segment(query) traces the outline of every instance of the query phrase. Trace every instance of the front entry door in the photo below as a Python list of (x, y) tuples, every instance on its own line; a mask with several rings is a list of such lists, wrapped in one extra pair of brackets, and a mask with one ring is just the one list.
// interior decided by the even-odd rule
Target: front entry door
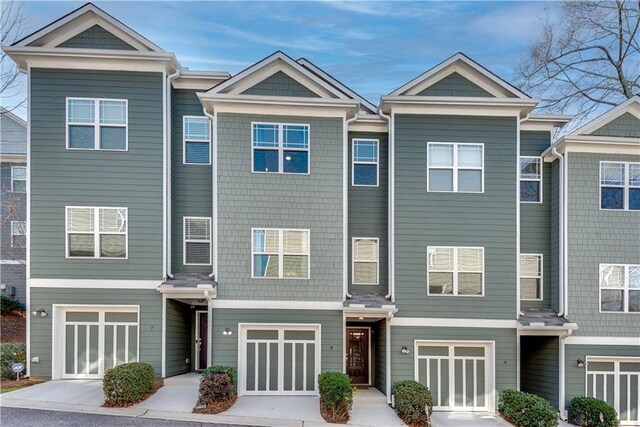
[(204, 369), (207, 367), (207, 363), (208, 321), (208, 316), (207, 312), (196, 312), (196, 370)]
[(347, 351), (346, 358), (346, 366), (347, 374), (351, 379), (352, 384), (361, 385), (368, 385), (370, 381), (369, 376), (369, 336), (370, 330), (367, 328), (347, 328), (346, 347)]

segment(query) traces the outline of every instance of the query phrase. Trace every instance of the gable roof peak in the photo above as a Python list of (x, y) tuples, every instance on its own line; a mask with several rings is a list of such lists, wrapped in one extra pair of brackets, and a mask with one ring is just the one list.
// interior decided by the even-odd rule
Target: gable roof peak
[(581, 135), (590, 134), (616, 119), (626, 113), (629, 113), (640, 120), (640, 95), (634, 95), (606, 112), (573, 131), (570, 135)]

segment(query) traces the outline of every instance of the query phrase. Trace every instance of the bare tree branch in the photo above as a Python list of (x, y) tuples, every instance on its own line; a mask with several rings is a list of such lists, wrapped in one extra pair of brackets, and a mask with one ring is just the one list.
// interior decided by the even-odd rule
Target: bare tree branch
[[(25, 26), (26, 20), (22, 3), (15, 1), (4, 1), (0, 3), (0, 44), (4, 46), (9, 45), (17, 40)], [(21, 73), (13, 61), (8, 57), (4, 51), (0, 51), (0, 97), (6, 99), (19, 93)], [(16, 105), (4, 105), (6, 110), (11, 111), (23, 104), (26, 101), (21, 101)]]

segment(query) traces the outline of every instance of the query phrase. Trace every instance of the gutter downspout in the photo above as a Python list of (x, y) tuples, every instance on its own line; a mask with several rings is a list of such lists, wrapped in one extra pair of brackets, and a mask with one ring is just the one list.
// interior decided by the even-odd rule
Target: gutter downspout
[(217, 273), (218, 257), (218, 226), (217, 203), (217, 114), (215, 110), (213, 115), (208, 112), (204, 106), (203, 108), (203, 112), (211, 121), (210, 131), (211, 137), (211, 151), (212, 183), (212, 242), (214, 242), (213, 235), (215, 235), (215, 244), (213, 244), (212, 253), (212, 270), (208, 277), (215, 278)]
[(565, 361), (565, 345), (564, 340), (571, 335), (572, 335), (573, 329), (568, 329), (565, 334), (559, 336), (559, 403), (558, 401), (559, 406), (560, 418), (566, 421), (567, 417), (567, 412), (565, 408), (566, 403), (565, 392), (566, 394)]
[(394, 141), (394, 129), (392, 115), (385, 115), (379, 107), (378, 115), (388, 122), (388, 175), (387, 179), (388, 187), (388, 283), (389, 289), (385, 297), (395, 303), (395, 250), (394, 246), (395, 242), (394, 223), (395, 219), (394, 200), (394, 165), (395, 157), (394, 152), (395, 148)]
[(559, 153), (556, 147), (554, 147), (551, 152), (559, 161), (559, 181), (560, 179), (559, 188), (559, 254), (559, 310), (558, 317), (566, 316), (566, 302), (565, 263), (565, 218), (565, 184), (565, 161), (564, 156)]
[(204, 293), (204, 295), (207, 300), (207, 335), (207, 366), (212, 366), (212, 347), (213, 325), (213, 301), (214, 297), (209, 293), (212, 291), (206, 290)]
[(171, 216), (172, 210), (172, 201), (171, 197), (172, 181), (171, 161), (172, 153), (172, 113), (171, 81), (179, 77), (182, 71), (178, 68), (176, 72), (167, 77), (167, 83), (165, 99), (166, 99), (166, 110), (165, 115), (166, 121), (165, 126), (167, 142), (167, 151), (165, 159), (166, 165), (166, 172), (167, 174), (165, 183), (166, 189), (167, 206), (165, 211), (167, 215), (166, 228), (165, 232), (166, 238), (166, 274), (169, 278), (173, 278), (172, 269), (171, 249), (172, 243), (172, 220)]
[(349, 170), (350, 165), (349, 156), (349, 147), (348, 128), (349, 124), (357, 120), (357, 109), (354, 117), (348, 119), (345, 117), (343, 128), (343, 201), (343, 276), (343, 291), (345, 298), (350, 298), (352, 295), (348, 292), (349, 282), (349, 277), (348, 273), (349, 263), (348, 210)]

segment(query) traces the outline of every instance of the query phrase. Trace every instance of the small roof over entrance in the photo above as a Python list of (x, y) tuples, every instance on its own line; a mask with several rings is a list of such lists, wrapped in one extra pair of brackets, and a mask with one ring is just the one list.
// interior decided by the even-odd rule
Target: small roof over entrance
[(529, 334), (538, 335), (557, 335), (572, 330), (577, 329), (577, 324), (571, 322), (564, 317), (558, 315), (554, 310), (543, 308), (529, 308), (524, 310), (518, 321), (520, 325), (520, 333), (523, 335)]
[(194, 305), (206, 304), (210, 300), (217, 298), (217, 283), (214, 278), (207, 275), (195, 274), (175, 274), (173, 278), (169, 278), (156, 289), (168, 298), (184, 300), (184, 302)]

